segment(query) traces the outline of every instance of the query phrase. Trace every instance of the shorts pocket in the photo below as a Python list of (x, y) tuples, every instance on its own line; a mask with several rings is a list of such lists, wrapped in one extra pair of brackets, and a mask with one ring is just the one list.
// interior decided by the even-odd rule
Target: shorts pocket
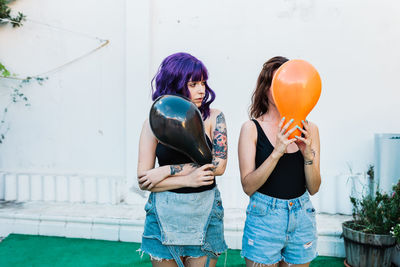
[(218, 198), (216, 197), (213, 210), (214, 210), (214, 213), (218, 219), (223, 220), (224, 214), (224, 207), (223, 209), (221, 198)]
[(265, 216), (267, 213), (268, 209), (268, 205), (259, 202), (252, 199), (251, 199), (246, 211), (246, 212), (248, 215), (261, 216)]
[(314, 217), (316, 216), (316, 211), (314, 207), (313, 206), (311, 201), (309, 201), (305, 204), (304, 208), (307, 215)]

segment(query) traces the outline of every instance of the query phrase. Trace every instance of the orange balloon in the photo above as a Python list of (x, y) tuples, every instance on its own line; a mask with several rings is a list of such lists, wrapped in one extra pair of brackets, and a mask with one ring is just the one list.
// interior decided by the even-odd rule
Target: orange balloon
[[(302, 128), (303, 126), (301, 121), (304, 120), (314, 107), (318, 101), (321, 94), (321, 79), (316, 69), (309, 63), (303, 60), (296, 59), (288, 61), (281, 65), (277, 70), (272, 81), (271, 87), (273, 99), (281, 117), (285, 117), (285, 124), (291, 119), (295, 119), (289, 127), (289, 129), (297, 125)], [(288, 138), (294, 138), (294, 135), (301, 136), (300, 130), (296, 129)]]

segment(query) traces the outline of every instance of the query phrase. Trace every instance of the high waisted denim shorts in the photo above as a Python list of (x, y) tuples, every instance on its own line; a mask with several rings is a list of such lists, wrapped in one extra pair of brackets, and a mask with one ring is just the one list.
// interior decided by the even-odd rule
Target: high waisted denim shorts
[[(201, 245), (162, 245), (165, 241), (164, 233), (158, 217), (155, 200), (157, 201), (156, 193), (151, 193), (145, 206), (146, 216), (144, 231), (142, 238), (142, 242), (140, 250), (150, 255), (152, 259), (156, 260), (169, 259), (175, 259), (182, 256), (197, 257), (207, 256), (210, 258), (217, 258), (222, 253), (228, 249), (224, 239), (224, 230), (223, 221), (224, 211), (219, 190), (215, 186), (212, 191), (215, 195), (210, 214), (208, 216), (204, 237)], [(173, 210), (180, 207), (179, 199), (190, 197), (197, 198), (196, 194), (203, 194), (201, 193), (195, 193), (183, 194), (168, 192), (170, 194), (169, 203), (171, 206), (171, 214), (173, 214)], [(198, 232), (193, 235), (198, 237)]]
[(276, 263), (282, 260), (289, 264), (304, 264), (313, 260), (317, 255), (316, 249), (317, 245), (316, 218), (315, 220), (316, 213), (309, 198), (308, 192), (297, 198), (289, 200), (280, 199), (268, 196), (256, 191), (250, 198), (250, 202), (246, 210), (247, 215), (242, 243), (242, 256), (254, 262), (268, 265)]

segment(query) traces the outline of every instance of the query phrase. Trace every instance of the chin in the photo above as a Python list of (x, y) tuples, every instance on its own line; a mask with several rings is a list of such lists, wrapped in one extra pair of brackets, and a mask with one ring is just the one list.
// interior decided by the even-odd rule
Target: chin
[(192, 101), (192, 103), (196, 105), (196, 106), (198, 109), (201, 105), (201, 103), (196, 102)]

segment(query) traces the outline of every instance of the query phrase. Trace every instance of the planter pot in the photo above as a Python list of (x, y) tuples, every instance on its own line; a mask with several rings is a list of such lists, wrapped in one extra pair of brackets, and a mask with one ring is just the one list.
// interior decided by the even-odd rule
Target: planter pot
[(360, 231), (354, 230), (349, 227), (353, 221), (347, 221), (342, 224), (343, 233), (347, 264), (353, 267), (391, 267), (391, 255), (396, 243), (395, 238), (390, 235), (385, 235), (367, 234)]
[(392, 263), (399, 267), (400, 267), (400, 244), (397, 244), (394, 249), (392, 255)]

